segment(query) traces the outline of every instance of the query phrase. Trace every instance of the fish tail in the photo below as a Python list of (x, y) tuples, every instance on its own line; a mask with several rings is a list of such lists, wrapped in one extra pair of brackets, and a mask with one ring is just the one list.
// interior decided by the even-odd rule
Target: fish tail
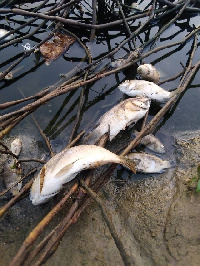
[(166, 160), (165, 163), (165, 168), (171, 168), (172, 167), (172, 163), (171, 162)]
[(178, 89), (174, 89), (176, 90), (170, 92), (170, 98), (176, 95), (177, 93), (178, 95)]
[(132, 172), (136, 174), (135, 163), (134, 161), (128, 158), (124, 157), (120, 157), (122, 161), (123, 165), (124, 165), (129, 168)]

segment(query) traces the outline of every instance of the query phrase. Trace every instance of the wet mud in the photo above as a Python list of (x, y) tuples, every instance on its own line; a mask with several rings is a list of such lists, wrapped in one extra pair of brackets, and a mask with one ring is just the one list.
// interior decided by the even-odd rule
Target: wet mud
[[(112, 220), (128, 254), (137, 265), (199, 265), (200, 257), (200, 240), (199, 236), (200, 226), (200, 214), (199, 210), (200, 202), (200, 194), (195, 192), (196, 183), (192, 181), (193, 177), (197, 176), (197, 167), (200, 162), (200, 131), (193, 132), (181, 133), (174, 136), (175, 140), (175, 144), (171, 153), (171, 159), (175, 162), (173, 168), (168, 170), (164, 174), (150, 175), (146, 175), (144, 179), (133, 181), (130, 180), (120, 187), (116, 186), (115, 180), (111, 180), (102, 190), (100, 195), (106, 205), (112, 216)], [(97, 205), (93, 202), (85, 211), (81, 216), (77, 223), (73, 224), (66, 233), (57, 251), (45, 265), (61, 265), (61, 261), (65, 265), (123, 265), (122, 259), (99, 209)], [(51, 207), (52, 201), (46, 204), (39, 206), (32, 206), (28, 198), (26, 198), (12, 207), (8, 213), (2, 219), (0, 225), (0, 250), (3, 260), (1, 265), (7, 265), (8, 263), (15, 254), (25, 238), (30, 231)], [(62, 213), (61, 216), (56, 218), (56, 222), (61, 219)], [(53, 227), (54, 222), (50, 227)]]

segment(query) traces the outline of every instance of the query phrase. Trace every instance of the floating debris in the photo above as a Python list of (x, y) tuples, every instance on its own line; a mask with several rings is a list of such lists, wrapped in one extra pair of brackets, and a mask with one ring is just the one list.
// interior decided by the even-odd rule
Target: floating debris
[(78, 173), (83, 170), (94, 168), (101, 166), (105, 164), (114, 163), (124, 164), (134, 172), (135, 172), (135, 163), (131, 161), (127, 158), (119, 156), (101, 147), (93, 145), (79, 145), (65, 150), (54, 156), (45, 164), (39, 173), (34, 182), (31, 188), (30, 198), (34, 206), (45, 202), (58, 193), (61, 189), (62, 185), (70, 181), (75, 178)]
[[(5, 183), (6, 188), (8, 188), (12, 187), (14, 183), (15, 183), (21, 179), (21, 169), (19, 164), (16, 158), (13, 158), (13, 157), (9, 155), (8, 159), (5, 164), (4, 166), (4, 170), (2, 174), (4, 185)], [(18, 138), (16, 138), (11, 144), (10, 151), (11, 149), (12, 153), (18, 156), (20, 154), (22, 147), (22, 143), (20, 139)], [(16, 186), (11, 189), (10, 188), (10, 193), (14, 196), (16, 196), (19, 192), (22, 186), (22, 184), (21, 182), (16, 185)]]
[(57, 33), (52, 39), (46, 42), (40, 46), (40, 51), (45, 59), (47, 65), (49, 65), (51, 61), (55, 60), (56, 59), (69, 48), (69, 46), (75, 42), (77, 40), (73, 37), (65, 34), (59, 33)]
[(135, 123), (140, 119), (145, 116), (145, 115), (149, 109), (150, 105), (150, 100), (149, 98), (141, 97), (138, 97), (134, 98), (130, 98), (125, 100), (121, 102), (103, 115), (99, 120), (99, 124), (86, 138), (86, 142), (90, 144), (93, 144), (100, 139), (100, 137), (106, 133), (109, 133), (109, 139), (112, 140), (120, 131), (125, 129), (128, 126), (133, 123)]
[[(152, 134), (150, 134), (145, 136), (144, 136), (141, 141), (141, 145), (142, 144), (151, 150), (155, 152), (163, 154), (166, 153), (164, 145), (160, 142), (161, 141)], [(136, 130), (132, 133), (137, 136), (139, 133), (140, 132), (136, 131)]]
[(171, 92), (169, 92), (165, 90), (159, 86), (152, 82), (143, 80), (126, 80), (126, 81), (120, 84), (118, 88), (124, 93), (132, 97), (139, 96), (145, 96), (150, 98), (158, 102), (165, 102), (175, 95), (176, 92), (175, 91)]
[(158, 71), (157, 71), (155, 67), (154, 67), (150, 64), (142, 64), (144, 65), (140, 65), (137, 69), (137, 73), (143, 78), (150, 81), (155, 82), (153, 83), (158, 83), (159, 79), (160, 79), (160, 75)]
[(134, 161), (135, 163), (136, 172), (147, 173), (163, 173), (166, 169), (171, 167), (171, 163), (169, 161), (165, 160), (163, 160), (153, 155), (152, 155), (145, 153), (131, 153), (126, 156), (129, 159)]
[[(7, 80), (11, 80), (13, 77), (12, 72), (10, 72), (2, 79)], [(0, 72), (0, 75), (4, 73), (2, 72)]]

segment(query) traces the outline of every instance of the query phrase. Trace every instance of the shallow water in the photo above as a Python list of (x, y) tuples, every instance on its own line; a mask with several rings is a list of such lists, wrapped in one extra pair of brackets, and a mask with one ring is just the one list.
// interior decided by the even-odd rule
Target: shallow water
[[(76, 42), (65, 54), (54, 61), (47, 67), (42, 56), (38, 53), (32, 55), (22, 61), (14, 70), (13, 74), (14, 78), (9, 81), (0, 81), (0, 103), (21, 99), (23, 94), (27, 97), (33, 95), (49, 86), (62, 83), (65, 79), (59, 74), (66, 74), (75, 68), (84, 68), (87, 64), (85, 50)], [(54, 152), (59, 152), (67, 144), (74, 125), (79, 103), (81, 88), (53, 99), (34, 112), (34, 116), (49, 139)], [(155, 130), (156, 134), (166, 146), (167, 153), (161, 158), (174, 160), (174, 142), (173, 133), (200, 129), (199, 117), (200, 113), (200, 78), (197, 72), (187, 90), (175, 106), (168, 112)], [(133, 65), (128, 69), (97, 81), (93, 84), (87, 85), (85, 89), (83, 106), (81, 110), (81, 119), (78, 132), (83, 129), (89, 132), (102, 114), (126, 97), (117, 88), (118, 84), (127, 79), (133, 79), (137, 77), (136, 72), (137, 65)], [(33, 207), (30, 203), (28, 198), (20, 205), (16, 205), (4, 219), (1, 227), (2, 233), (6, 225), (10, 231), (2, 236), (6, 247), (1, 247), (3, 251), (11, 244), (11, 248), (6, 256), (5, 265), (15, 253), (28, 233), (38, 222), (53, 204), (53, 201), (43, 206)], [(144, 59), (144, 63), (151, 63), (161, 72), (161, 81), (183, 70), (181, 64), (186, 65), (193, 41), (189, 40), (181, 49), (177, 47), (163, 50)], [(91, 43), (89, 39), (90, 30), (78, 30), (74, 31), (89, 49), (94, 60), (117, 46), (125, 37), (126, 33), (123, 28), (117, 31), (116, 29), (97, 33), (96, 39)], [(22, 134), (29, 137), (26, 146), (32, 138), (34, 143), (31, 149), (32, 153), (25, 155), (49, 158), (49, 153), (39, 132), (30, 115), (11, 131), (10, 136), (15, 136)], [(51, 24), (49, 23), (30, 39), (26, 39), (16, 45), (10, 46), (1, 50), (0, 71), (4, 71), (17, 58), (25, 51), (22, 45), (29, 43), (32, 47), (52, 31), (46, 27)], [(179, 40), (185, 36), (194, 24), (198, 27), (199, 15), (183, 18), (176, 24), (167, 29), (155, 43), (154, 47)], [(123, 186), (120, 182), (124, 180), (131, 180), (148, 179), (147, 175), (134, 175), (119, 166), (115, 172), (115, 178), (119, 183), (115, 183), (115, 192)], [(131, 137), (131, 129), (120, 133), (111, 146), (113, 150), (121, 143), (126, 144)], [(136, 40), (137, 45), (154, 35), (160, 26), (155, 23), (151, 29), (147, 29), (146, 33), (142, 33)], [(110, 243), (111, 248), (108, 257), (98, 253), (91, 265), (95, 260), (96, 265), (105, 265), (99, 260), (107, 258), (111, 265), (115, 265), (110, 261), (115, 251)], [(134, 48), (133, 44), (128, 44), (114, 56), (115, 60), (125, 55), (127, 51)], [(10, 27), (15, 28), (17, 24), (26, 19), (22, 16), (11, 16), (10, 21)], [(174, 81), (161, 85), (167, 90), (173, 90), (179, 85), (180, 77)], [(29, 30), (33, 30), (42, 21), (38, 20), (33, 25), (22, 30), (16, 35), (21, 35)], [(149, 120), (156, 114), (160, 107), (153, 104), (150, 111)], [(18, 110), (17, 105), (6, 110), (1, 110), (0, 115), (10, 111)], [(4, 28), (7, 23), (4, 17), (0, 16), (1, 20), (0, 28)], [(145, 252), (143, 254), (145, 262), (153, 265), (153, 259), (149, 261)], [(89, 219), (101, 219), (98, 214), (90, 214)], [(24, 228), (14, 229), (24, 219)], [(199, 46), (194, 57), (194, 63), (198, 60)], [(27, 9), (35, 7), (37, 3), (32, 4), (26, 4)], [(123, 214), (123, 200), (119, 205), (119, 209)], [(107, 229), (103, 228), (106, 232), (104, 237), (109, 240)], [(111, 61), (107, 58), (101, 66), (105, 65)], [(116, 214), (115, 218), (120, 229), (120, 222)], [(73, 251), (73, 246), (68, 248), (68, 254)], [(79, 252), (83, 255), (88, 252), (83, 249)], [(34, 150), (33, 146), (38, 146), (40, 152)], [(85, 245), (84, 238), (78, 246)], [(58, 257), (50, 265), (56, 265)], [(101, 238), (101, 233), (97, 232), (97, 237)], [(129, 208), (127, 201), (124, 210)], [(28, 213), (23, 211), (29, 206)], [(73, 240), (73, 234), (67, 236)], [(131, 29), (138, 25), (133, 23)], [(129, 188), (128, 193), (134, 196)], [(114, 213), (115, 206), (110, 209)], [(141, 9), (146, 5), (142, 2)], [(122, 199), (126, 194), (122, 192)], [(152, 48), (147, 47), (145, 52)], [(89, 230), (93, 229), (91, 223)], [(91, 17), (86, 12), (85, 16)], [(87, 266), (87, 261), (82, 263)], [(162, 259), (158, 262), (162, 265)], [(87, 213), (84, 218), (88, 219)], [(156, 174), (157, 179), (161, 177)], [(63, 254), (64, 247), (60, 253)], [(73, 245), (77, 246), (74, 240)], [(5, 199), (2, 204), (6, 203)], [(80, 223), (77, 228), (81, 227)], [(126, 241), (134, 241), (130, 239)]]

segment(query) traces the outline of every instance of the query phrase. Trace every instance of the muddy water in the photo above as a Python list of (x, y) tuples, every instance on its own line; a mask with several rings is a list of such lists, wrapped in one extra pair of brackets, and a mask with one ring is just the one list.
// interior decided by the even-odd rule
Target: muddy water
[[(149, 175), (145, 178), (134, 182), (128, 181), (124, 184), (120, 186), (116, 186), (116, 179), (111, 180), (104, 188), (100, 194), (112, 216), (112, 219), (118, 233), (127, 251), (136, 263), (136, 265), (199, 265), (200, 253), (199, 254), (200, 242), (198, 233), (200, 230), (200, 215), (199, 211), (200, 197), (194, 190), (195, 184), (190, 183), (191, 178), (197, 175), (197, 167), (200, 160), (200, 131), (179, 134), (174, 135), (173, 159), (176, 163), (176, 167), (169, 169), (166, 173), (158, 175)], [(92, 203), (83, 214), (77, 223), (72, 226), (66, 233), (57, 251), (54, 255), (45, 265), (60, 265), (61, 260), (66, 265), (123, 265), (122, 260), (103, 218), (101, 212), (95, 203)], [(6, 265), (17, 251), (22, 242), (30, 231), (50, 209), (53, 204), (53, 201), (40, 206), (32, 206), (28, 198), (26, 198), (11, 208), (7, 215), (4, 216), (0, 226), (0, 249), (2, 254), (4, 254), (4, 260), (0, 265)], [(64, 210), (50, 225), (47, 229), (48, 232), (64, 215)]]

